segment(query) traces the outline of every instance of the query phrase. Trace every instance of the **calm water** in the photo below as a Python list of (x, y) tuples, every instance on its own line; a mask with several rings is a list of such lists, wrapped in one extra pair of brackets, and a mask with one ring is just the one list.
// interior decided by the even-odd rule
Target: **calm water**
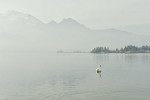
[[(45, 54), (30, 53), (26, 54), (14, 54), (8, 53), (10, 54), (1, 54), (0, 59), (0, 100), (150, 100), (150, 54), (93, 54), (83, 53), (73, 54), (69, 53), (63, 54), (51, 54), (53, 53)], [(102, 72), (97, 75), (95, 69), (101, 64), (102, 66)]]

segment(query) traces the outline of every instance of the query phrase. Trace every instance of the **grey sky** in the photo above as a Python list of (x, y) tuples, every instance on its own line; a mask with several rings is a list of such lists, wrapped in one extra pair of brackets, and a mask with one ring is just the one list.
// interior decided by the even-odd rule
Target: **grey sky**
[(150, 0), (0, 0), (0, 13), (7, 12), (5, 11), (12, 10), (16, 10), (21, 12), (28, 13), (36, 17), (42, 21), (47, 23), (50, 21), (55, 20), (56, 22), (60, 22), (63, 18), (67, 18), (70, 17), (89, 27), (93, 29), (113, 28), (131, 25), (142, 24), (150, 24)]

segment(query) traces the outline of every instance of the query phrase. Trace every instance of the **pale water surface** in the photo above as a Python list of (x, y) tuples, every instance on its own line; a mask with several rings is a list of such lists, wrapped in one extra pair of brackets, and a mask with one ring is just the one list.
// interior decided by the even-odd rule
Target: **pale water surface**
[[(150, 100), (150, 54), (105, 54), (73, 53), (30, 53), (3, 53), (0, 57), (0, 100)], [(97, 75), (95, 69), (101, 64), (102, 66), (102, 73)]]

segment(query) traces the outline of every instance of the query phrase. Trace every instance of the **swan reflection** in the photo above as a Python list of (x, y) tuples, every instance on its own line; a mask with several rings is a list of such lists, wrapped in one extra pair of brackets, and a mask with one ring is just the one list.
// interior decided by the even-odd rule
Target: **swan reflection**
[(95, 73), (100, 76), (98, 77), (102, 77), (101, 76), (102, 71), (98, 72)]

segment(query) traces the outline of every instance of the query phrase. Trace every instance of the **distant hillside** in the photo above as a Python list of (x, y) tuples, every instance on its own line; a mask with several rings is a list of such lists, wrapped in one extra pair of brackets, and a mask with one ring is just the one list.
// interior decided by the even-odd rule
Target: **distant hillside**
[(145, 24), (141, 25), (137, 25), (131, 26), (120, 28), (120, 29), (131, 32), (135, 33), (140, 34), (150, 35), (150, 24)]
[(0, 51), (42, 51), (40, 52), (47, 51), (89, 51), (93, 48), (99, 46), (107, 46), (113, 49), (114, 48), (121, 48), (119, 47), (131, 44), (129, 45), (137, 45), (137, 46), (150, 44), (150, 36), (148, 36), (138, 35), (130, 32), (114, 29), (97, 30), (93, 30), (71, 18), (64, 19), (59, 23), (55, 23), (57, 22), (53, 21), (49, 23), (44, 23), (33, 16), (29, 14), (25, 14), (20, 12), (13, 11), (4, 14), (0, 14)]

